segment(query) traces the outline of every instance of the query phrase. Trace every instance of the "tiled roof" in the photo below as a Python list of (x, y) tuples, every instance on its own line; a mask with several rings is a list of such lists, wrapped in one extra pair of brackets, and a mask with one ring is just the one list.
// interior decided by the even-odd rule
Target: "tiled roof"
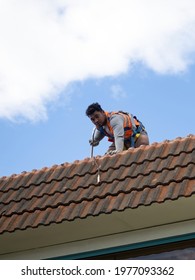
[(88, 158), (81, 161), (76, 161), (71, 164), (67, 163), (51, 167), (15, 175), (0, 178), (0, 234), (7, 232), (12, 232), (18, 229), (23, 230), (27, 228), (35, 228), (42, 224), (46, 226), (52, 223), (60, 223), (64, 221), (72, 221), (78, 218), (82, 219), (87, 217), (100, 215), (101, 213), (108, 214), (114, 211), (122, 211), (128, 208), (135, 208), (141, 205), (147, 206), (153, 203), (161, 203), (167, 200), (175, 200), (181, 197), (187, 197), (195, 194), (195, 136), (191, 135), (185, 138), (178, 138), (172, 141), (166, 141), (133, 149), (111, 156), (96, 157), (97, 164), (100, 165), (100, 183), (97, 182), (97, 167), (93, 159)]

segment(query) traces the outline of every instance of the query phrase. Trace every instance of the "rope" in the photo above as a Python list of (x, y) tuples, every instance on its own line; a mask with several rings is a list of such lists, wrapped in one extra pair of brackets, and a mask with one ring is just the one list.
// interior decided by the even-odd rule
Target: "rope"
[[(98, 165), (98, 163), (96, 159), (93, 154), (93, 147), (94, 149), (93, 145), (92, 145), (91, 150), (91, 158), (93, 158), (93, 164), (95, 164), (97, 168), (98, 175), (97, 176), (97, 183), (100, 183), (101, 179), (100, 174), (100, 165)], [(94, 142), (94, 137), (96, 129), (97, 128), (94, 128), (92, 136), (92, 143)]]

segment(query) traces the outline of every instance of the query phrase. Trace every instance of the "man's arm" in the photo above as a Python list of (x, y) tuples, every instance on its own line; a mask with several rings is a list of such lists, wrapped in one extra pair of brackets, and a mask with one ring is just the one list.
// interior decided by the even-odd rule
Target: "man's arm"
[(124, 127), (123, 122), (124, 124), (124, 120), (123, 116), (119, 115), (116, 114), (111, 117), (110, 123), (113, 129), (115, 145), (116, 149), (116, 152), (120, 152), (123, 151), (124, 147)]
[(91, 145), (95, 146), (99, 145), (99, 143), (104, 137), (104, 136), (100, 131), (95, 128), (94, 128), (92, 133), (92, 137), (89, 141)]

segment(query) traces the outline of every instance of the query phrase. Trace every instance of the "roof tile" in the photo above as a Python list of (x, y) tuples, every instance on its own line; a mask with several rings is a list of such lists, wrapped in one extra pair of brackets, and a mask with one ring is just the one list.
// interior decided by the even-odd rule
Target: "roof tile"
[[(108, 214), (114, 211), (123, 211), (127, 208), (136, 208), (142, 205), (147, 206), (155, 202), (162, 203), (166, 200), (174, 200), (180, 197), (187, 197), (195, 194), (195, 136), (191, 135), (184, 138), (178, 138), (172, 141), (167, 140), (161, 143), (155, 143), (126, 151), (113, 156), (108, 155), (94, 159), (86, 159), (72, 163), (67, 163), (29, 172), (24, 172), (20, 174), (0, 178), (0, 224), (1, 222), (0, 234), (7, 232), (12, 232), (18, 229), (23, 230), (29, 227), (34, 228), (44, 224), (46, 226), (52, 223), (60, 223), (64, 221), (71, 221), (77, 218), (81, 219), (90, 216), (100, 215), (101, 213)], [(97, 183), (97, 164), (99, 167), (101, 181)]]

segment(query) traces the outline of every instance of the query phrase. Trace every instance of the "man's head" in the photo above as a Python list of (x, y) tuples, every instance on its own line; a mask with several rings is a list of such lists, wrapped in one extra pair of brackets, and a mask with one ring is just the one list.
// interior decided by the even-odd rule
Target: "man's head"
[(98, 103), (94, 103), (90, 105), (89, 105), (86, 111), (86, 114), (90, 119), (96, 126), (101, 126), (105, 125), (107, 120), (106, 117), (105, 113), (104, 111)]

